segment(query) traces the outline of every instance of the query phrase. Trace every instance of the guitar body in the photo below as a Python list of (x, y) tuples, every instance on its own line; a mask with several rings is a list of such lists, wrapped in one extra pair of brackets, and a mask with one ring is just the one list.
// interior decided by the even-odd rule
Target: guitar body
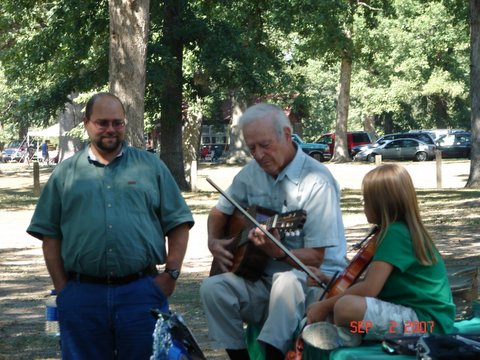
[[(229, 270), (237, 275), (252, 281), (258, 280), (263, 274), (270, 257), (252, 243), (246, 239), (248, 233), (252, 226), (246, 223), (248, 221), (244, 218), (241, 220), (245, 221), (245, 225), (244, 229), (241, 233), (240, 244), (237, 245), (234, 254), (233, 267)], [(259, 207), (253, 207), (248, 209), (248, 211), (258, 222), (263, 223), (269, 218), (276, 214), (271, 210)]]
[[(268, 262), (269, 258), (265, 253), (248, 240), (248, 233), (253, 226), (237, 209), (230, 219), (226, 233), (224, 238), (236, 238), (227, 249), (234, 254), (233, 264), (229, 271), (248, 280), (257, 281), (263, 274)], [(252, 206), (246, 211), (260, 223), (264, 224), (269, 228), (270, 223), (274, 218), (275, 224), (272, 226), (282, 231), (282, 229), (298, 229), (302, 227), (305, 221), (306, 216), (304, 211), (296, 211), (278, 215), (272, 210), (256, 206)], [(210, 271), (210, 276), (219, 275), (222, 271), (214, 258)]]

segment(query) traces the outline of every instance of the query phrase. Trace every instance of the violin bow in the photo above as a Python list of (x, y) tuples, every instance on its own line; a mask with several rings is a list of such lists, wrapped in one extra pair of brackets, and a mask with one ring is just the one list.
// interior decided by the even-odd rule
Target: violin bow
[(209, 183), (222, 195), (233, 205), (251, 222), (258, 228), (276, 245), (285, 252), (285, 254), (297, 264), (301, 270), (302, 270), (311, 277), (325, 290), (326, 286), (315, 273), (314, 273), (306, 266), (289, 250), (277, 239), (267, 230), (253, 217), (242, 207), (232, 198), (227, 194), (209, 178), (207, 176), (206, 181)]

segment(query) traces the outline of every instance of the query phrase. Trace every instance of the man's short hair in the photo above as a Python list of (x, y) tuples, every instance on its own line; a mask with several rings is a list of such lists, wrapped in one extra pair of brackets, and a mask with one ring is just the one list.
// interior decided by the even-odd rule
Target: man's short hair
[(85, 117), (88, 121), (90, 119), (93, 109), (94, 104), (100, 99), (104, 97), (111, 97), (117, 100), (121, 106), (124, 113), (125, 115), (125, 109), (123, 104), (121, 100), (115, 95), (111, 93), (107, 92), (101, 92), (93, 95), (88, 101), (86, 105), (85, 112)]
[(267, 103), (258, 103), (248, 108), (239, 119), (239, 126), (241, 130), (243, 127), (253, 121), (260, 119), (272, 119), (278, 140), (283, 138), (284, 128), (288, 128), (292, 131), (292, 126), (288, 118), (285, 113), (281, 108), (276, 105)]

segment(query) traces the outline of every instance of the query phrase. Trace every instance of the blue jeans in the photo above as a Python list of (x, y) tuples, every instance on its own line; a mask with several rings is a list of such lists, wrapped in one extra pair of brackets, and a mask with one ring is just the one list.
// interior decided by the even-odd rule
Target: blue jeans
[(150, 309), (158, 309), (163, 312), (168, 310), (168, 300), (160, 289), (154, 282), (152, 277), (147, 277), (124, 285), (103, 285), (88, 283), (81, 283), (71, 279), (57, 297), (57, 303), (60, 327), (60, 340), (63, 360), (107, 360), (111, 359), (120, 360), (143, 359), (148, 360), (152, 353), (153, 336), (156, 320), (150, 313)]

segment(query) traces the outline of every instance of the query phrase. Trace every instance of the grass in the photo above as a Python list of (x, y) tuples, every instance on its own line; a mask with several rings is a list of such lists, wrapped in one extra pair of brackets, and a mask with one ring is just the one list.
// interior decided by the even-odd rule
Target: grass
[(0, 210), (6, 210), (10, 211), (19, 210), (24, 210), (32, 208), (37, 203), (38, 197), (34, 195), (32, 191), (28, 190), (21, 191), (7, 190), (3, 190), (0, 194)]
[[(26, 249), (0, 249), (0, 279), (2, 283), (0, 290), (0, 360), (41, 359), (60, 359), (58, 341), (46, 336), (43, 329), (44, 323), (43, 316), (45, 300), (51, 285), (40, 254), (33, 255)], [(480, 205), (480, 190), (462, 189), (419, 189), (417, 193), (423, 219), (449, 264), (480, 264), (479, 238), (480, 213), (477, 209)], [(205, 319), (198, 295), (201, 280), (208, 275), (206, 271), (197, 273), (185, 273), (179, 280), (175, 294), (171, 299), (172, 308), (183, 315), (208, 359), (224, 359), (223, 353), (210, 350), (207, 338), (207, 329)], [(0, 211), (15, 211), (33, 208), (37, 200), (30, 189), (25, 188), (16, 190), (2, 189), (0, 196)], [(215, 203), (218, 196), (216, 192), (202, 192), (198, 193), (183, 193), (194, 214), (206, 214)], [(364, 215), (360, 191), (347, 189), (342, 192), (341, 206), (344, 215)], [(348, 239), (355, 229), (346, 228)], [(30, 265), (22, 265), (26, 260)]]

